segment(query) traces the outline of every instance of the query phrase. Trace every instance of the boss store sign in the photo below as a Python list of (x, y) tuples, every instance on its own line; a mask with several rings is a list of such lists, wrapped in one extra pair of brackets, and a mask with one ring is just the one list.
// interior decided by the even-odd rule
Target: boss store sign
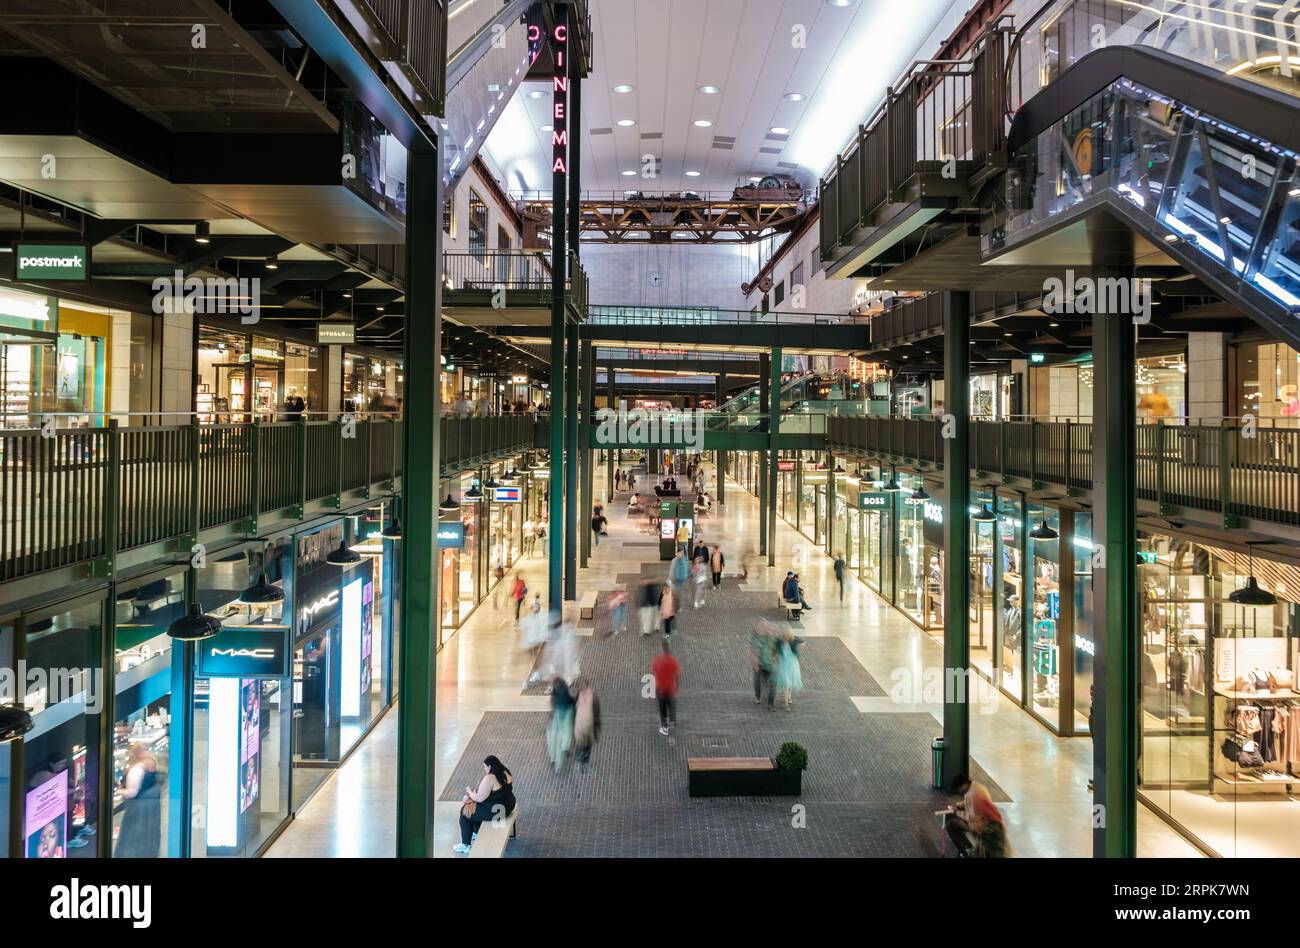
[(200, 677), (218, 678), (278, 679), (290, 676), (288, 628), (226, 627), (218, 635), (197, 643), (198, 661), (197, 673)]

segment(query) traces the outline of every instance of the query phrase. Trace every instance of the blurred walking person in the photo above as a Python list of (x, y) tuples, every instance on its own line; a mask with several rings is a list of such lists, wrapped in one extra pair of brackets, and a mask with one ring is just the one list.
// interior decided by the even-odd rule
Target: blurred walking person
[(802, 690), (803, 686), (800, 662), (798, 656), (798, 647), (804, 641), (787, 628), (782, 630), (777, 646), (776, 680), (775, 686), (784, 695), (785, 710), (791, 711), (793, 693)]
[(714, 545), (710, 557), (710, 567), (712, 579), (712, 585), (714, 589), (720, 588), (721, 580), (725, 564), (725, 558), (718, 545)]
[(515, 622), (517, 626), (520, 621), (520, 614), (528, 592), (526, 584), (522, 576), (517, 574), (512, 588), (511, 597), (514, 602)]
[(551, 715), (547, 731), (548, 754), (557, 774), (563, 769), (573, 743), (574, 729), (574, 702), (567, 683), (557, 675), (552, 681), (551, 704)]
[(843, 553), (837, 553), (833, 565), (835, 578), (838, 585), (839, 595), (839, 600), (843, 603), (845, 587), (845, 578), (847, 566)]
[(616, 635), (626, 630), (627, 626), (628, 602), (628, 595), (622, 587), (618, 587), (611, 594), (607, 602), (611, 618), (611, 634)]
[(703, 605), (709, 582), (709, 572), (705, 560), (697, 560), (692, 567), (692, 573), (691, 578), (693, 598), (693, 608), (698, 609)]
[(681, 671), (681, 666), (671, 652), (669, 640), (665, 638), (662, 643), (661, 652), (651, 661), (651, 671), (655, 681), (656, 696), (660, 723), (659, 734), (671, 737), (671, 730), (676, 724), (676, 713)]
[(662, 624), (662, 633), (665, 641), (671, 637), (673, 629), (673, 623), (676, 617), (678, 609), (678, 594), (672, 585), (666, 585), (663, 589), (660, 601), (660, 613)]
[(590, 759), (592, 749), (598, 739), (601, 725), (599, 700), (591, 683), (583, 677), (575, 683), (576, 693), (574, 708), (573, 737), (575, 758), (584, 772)]
[(659, 584), (654, 582), (645, 582), (640, 588), (640, 604), (641, 636), (647, 636), (658, 627), (658, 618), (662, 591)]
[(765, 620), (760, 620), (751, 634), (750, 641), (750, 661), (753, 673), (753, 683), (755, 704), (761, 704), (766, 690), (768, 709), (774, 712), (775, 688), (774, 677), (777, 665), (777, 659), (774, 629)]
[(682, 594), (689, 575), (690, 565), (684, 550), (679, 550), (670, 563), (669, 572), (670, 582), (679, 598)]

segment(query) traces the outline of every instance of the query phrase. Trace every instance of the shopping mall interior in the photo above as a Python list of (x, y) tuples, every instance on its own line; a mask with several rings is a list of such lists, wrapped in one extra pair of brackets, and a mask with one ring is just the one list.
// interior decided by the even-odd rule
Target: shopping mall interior
[(563, 857), (1299, 857), (1300, 842), (1300, 7), (1247, 0), (750, 0), (175, 0), (164, 14), (139, 3), (0, 2), (0, 73), (25, 94), (0, 114), (0, 857), (22, 858)]

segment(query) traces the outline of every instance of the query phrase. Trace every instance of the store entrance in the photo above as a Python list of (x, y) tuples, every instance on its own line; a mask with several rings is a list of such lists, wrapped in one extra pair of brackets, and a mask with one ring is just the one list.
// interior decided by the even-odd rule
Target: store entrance
[(53, 338), (2, 333), (0, 337), (0, 388), (3, 392), (3, 401), (0, 405), (0, 428), (30, 428), (39, 426), (39, 414), (53, 410), (56, 366), (55, 343)]

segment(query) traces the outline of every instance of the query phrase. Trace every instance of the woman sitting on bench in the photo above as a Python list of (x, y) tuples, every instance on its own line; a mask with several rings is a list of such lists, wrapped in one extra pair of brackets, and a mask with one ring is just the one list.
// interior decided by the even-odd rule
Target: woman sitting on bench
[(484, 775), (476, 789), (468, 787), (462, 800), (463, 804), (459, 818), (461, 842), (452, 848), (456, 853), (465, 854), (470, 853), (471, 843), (481, 824), (499, 817), (503, 819), (512, 813), (516, 805), (511, 773), (495, 755), (490, 755), (483, 760)]

